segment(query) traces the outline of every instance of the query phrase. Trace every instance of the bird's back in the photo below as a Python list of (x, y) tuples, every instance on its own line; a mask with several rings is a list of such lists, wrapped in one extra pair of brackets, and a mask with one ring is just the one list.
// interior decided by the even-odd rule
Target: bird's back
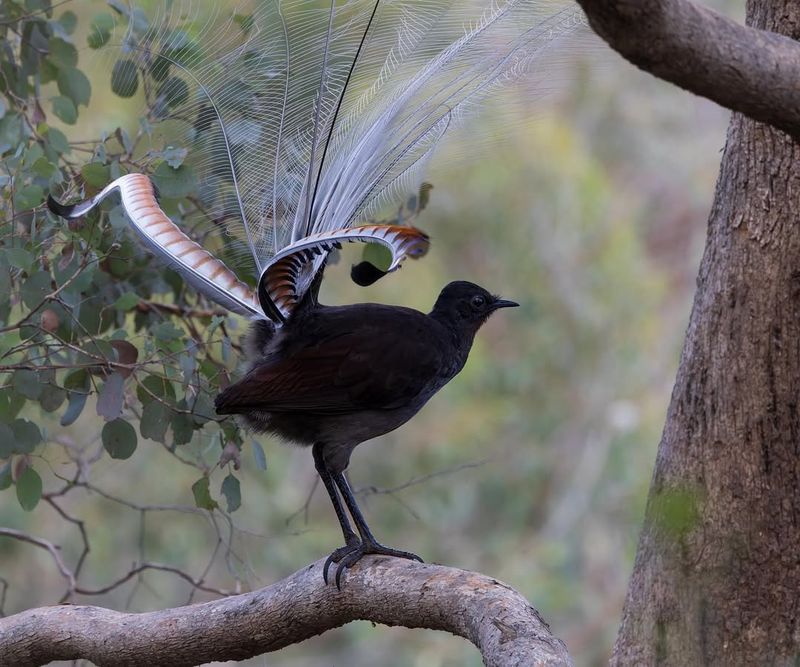
[(266, 355), (256, 360), (244, 378), (224, 391), (217, 399), (216, 407), (219, 414), (242, 413), (257, 410), (263, 412), (302, 413), (306, 416), (348, 414), (377, 410), (390, 411), (414, 405), (417, 409), (462, 368), (466, 357), (455, 350), (449, 333), (443, 325), (427, 315), (413, 309), (379, 304), (356, 304), (345, 306), (317, 306), (290, 322), (276, 334)]

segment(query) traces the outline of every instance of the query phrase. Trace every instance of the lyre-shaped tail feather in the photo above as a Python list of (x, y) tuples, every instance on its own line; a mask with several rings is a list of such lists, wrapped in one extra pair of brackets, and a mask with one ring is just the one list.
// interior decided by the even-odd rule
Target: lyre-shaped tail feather
[(48, 208), (55, 214), (65, 218), (75, 218), (86, 214), (110, 193), (119, 190), (123, 207), (132, 225), (150, 250), (158, 257), (168, 263), (202, 294), (231, 311), (242, 315), (263, 318), (252, 290), (245, 284), (223, 263), (182, 232), (166, 215), (158, 205), (153, 184), (146, 175), (133, 173), (120, 177), (111, 183), (92, 199), (73, 205), (64, 205), (49, 196), (47, 202)]
[(429, 243), (429, 237), (416, 227), (395, 225), (370, 225), (314, 234), (286, 247), (272, 259), (262, 273), (259, 283), (257, 299), (250, 287), (240, 281), (232, 270), (180, 230), (159, 207), (152, 182), (144, 174), (128, 174), (113, 181), (93, 198), (73, 205), (63, 205), (49, 195), (47, 206), (54, 214), (70, 219), (85, 215), (115, 189), (120, 192), (123, 207), (132, 225), (154, 254), (177, 270), (189, 283), (208, 298), (235, 313), (261, 319), (265, 314), (278, 324), (285, 322), (305, 294), (330, 251), (344, 242), (374, 242), (385, 246), (392, 252), (392, 261), (385, 273), (394, 271), (407, 256), (418, 257), (426, 253)]
[(396, 225), (368, 225), (360, 227), (349, 228), (313, 234), (287, 246), (272, 259), (261, 275), (258, 288), (258, 296), (265, 313), (277, 323), (286, 321), (304, 296), (315, 276), (330, 251), (345, 242), (379, 243), (389, 249), (392, 255), (392, 261), (385, 273), (395, 271), (406, 257), (419, 257), (426, 253), (430, 243), (428, 235), (415, 227)]

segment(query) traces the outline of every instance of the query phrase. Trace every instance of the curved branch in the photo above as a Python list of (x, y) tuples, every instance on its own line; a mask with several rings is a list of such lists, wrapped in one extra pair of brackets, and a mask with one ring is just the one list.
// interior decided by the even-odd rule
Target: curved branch
[(594, 31), (625, 58), (645, 71), (731, 109), (800, 137), (800, 43), (778, 34), (742, 25), (690, 0), (577, 0), (585, 12)]
[(358, 619), (389, 625), (443, 630), (465, 638), (477, 646), (487, 666), (498, 667), (517, 665), (572, 665), (565, 645), (550, 632), (549, 627), (521, 595), (501, 582), (474, 572), (373, 555), (346, 573), (342, 591), (322, 582), (322, 560), (305, 567), (284, 580), (257, 591), (189, 606), (146, 613), (122, 613), (97, 607), (63, 605), (29, 610), (0, 620), (0, 652), (6, 665), (38, 665), (55, 660), (87, 659), (97, 664), (179, 666), (222, 660), (239, 660), (279, 649)]

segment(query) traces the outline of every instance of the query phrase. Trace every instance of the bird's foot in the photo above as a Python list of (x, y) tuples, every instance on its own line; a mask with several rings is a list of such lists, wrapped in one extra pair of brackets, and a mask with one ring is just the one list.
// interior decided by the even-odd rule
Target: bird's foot
[(323, 578), (326, 585), (328, 584), (328, 572), (331, 564), (338, 563), (349, 554), (356, 550), (361, 546), (361, 542), (357, 537), (353, 536), (353, 539), (348, 539), (345, 545), (333, 551), (326, 560), (323, 567)]
[(375, 541), (364, 541), (353, 544), (349, 544), (334, 551), (326, 561), (323, 572), (326, 585), (329, 565), (334, 562), (338, 564), (335, 577), (336, 588), (341, 590), (341, 578), (343, 571), (353, 566), (365, 555), (382, 555), (424, 562), (419, 556), (413, 553), (387, 547)]

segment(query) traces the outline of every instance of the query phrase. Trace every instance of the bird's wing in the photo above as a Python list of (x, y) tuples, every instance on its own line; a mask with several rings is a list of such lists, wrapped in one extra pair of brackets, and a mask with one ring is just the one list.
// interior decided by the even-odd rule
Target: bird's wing
[(287, 357), (270, 360), (256, 366), (240, 381), (230, 386), (217, 398), (216, 407), (219, 414), (241, 413), (256, 409), (272, 412), (306, 412), (316, 414), (340, 414), (375, 409), (395, 409), (409, 403), (424, 390), (441, 370), (440, 352), (435, 345), (421, 345), (417, 337), (402, 332), (370, 331), (367, 327), (356, 331), (340, 334), (300, 349)]

